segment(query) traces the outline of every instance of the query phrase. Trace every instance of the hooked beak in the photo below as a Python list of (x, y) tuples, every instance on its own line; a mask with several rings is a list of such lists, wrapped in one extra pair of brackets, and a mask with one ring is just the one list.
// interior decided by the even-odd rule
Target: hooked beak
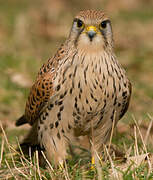
[(90, 39), (91, 42), (92, 40), (96, 34), (97, 32), (97, 28), (94, 26), (87, 26), (86, 31), (87, 34)]

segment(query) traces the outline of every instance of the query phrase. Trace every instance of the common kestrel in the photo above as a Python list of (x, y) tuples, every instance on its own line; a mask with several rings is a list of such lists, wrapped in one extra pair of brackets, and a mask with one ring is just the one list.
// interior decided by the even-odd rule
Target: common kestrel
[(28, 123), (37, 128), (37, 133), (38, 137), (33, 137), (45, 151), (49, 161), (53, 160), (56, 164), (61, 163), (66, 159), (67, 153), (67, 147), (75, 141), (77, 137), (87, 135), (90, 139), (94, 139), (94, 149), (100, 154), (104, 145), (109, 138), (111, 133), (113, 122), (116, 125), (119, 119), (121, 119), (127, 110), (129, 104), (131, 92), (131, 85), (126, 75), (124, 70), (117, 60), (113, 48), (113, 37), (110, 19), (102, 11), (90, 10), (85, 10), (78, 13), (74, 19), (69, 36), (65, 42), (58, 50), (56, 54), (43, 65), (39, 72), (35, 82), (31, 89), (26, 105), (25, 114), (15, 123), (18, 125)]

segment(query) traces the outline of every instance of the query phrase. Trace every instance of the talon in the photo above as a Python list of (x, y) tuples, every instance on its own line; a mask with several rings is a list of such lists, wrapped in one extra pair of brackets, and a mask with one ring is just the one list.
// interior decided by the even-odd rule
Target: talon
[(59, 163), (59, 167), (62, 171), (64, 169), (64, 165), (63, 161), (60, 161)]

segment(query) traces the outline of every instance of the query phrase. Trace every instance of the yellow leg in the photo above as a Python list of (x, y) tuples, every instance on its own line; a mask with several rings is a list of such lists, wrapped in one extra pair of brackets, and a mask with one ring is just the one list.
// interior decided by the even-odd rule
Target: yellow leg
[(91, 161), (92, 165), (96, 164), (95, 163), (95, 159), (93, 155)]
[(61, 161), (59, 163), (59, 169), (62, 170), (64, 169), (64, 163), (65, 162)]
[(92, 156), (91, 161), (91, 170), (93, 170), (95, 166), (95, 160), (94, 156)]

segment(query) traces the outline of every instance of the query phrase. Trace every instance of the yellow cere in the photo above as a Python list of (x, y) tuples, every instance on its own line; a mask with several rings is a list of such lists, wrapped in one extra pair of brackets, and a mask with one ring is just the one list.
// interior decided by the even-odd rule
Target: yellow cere
[(87, 32), (92, 31), (97, 32), (97, 28), (94, 26), (87, 26), (86, 29)]

